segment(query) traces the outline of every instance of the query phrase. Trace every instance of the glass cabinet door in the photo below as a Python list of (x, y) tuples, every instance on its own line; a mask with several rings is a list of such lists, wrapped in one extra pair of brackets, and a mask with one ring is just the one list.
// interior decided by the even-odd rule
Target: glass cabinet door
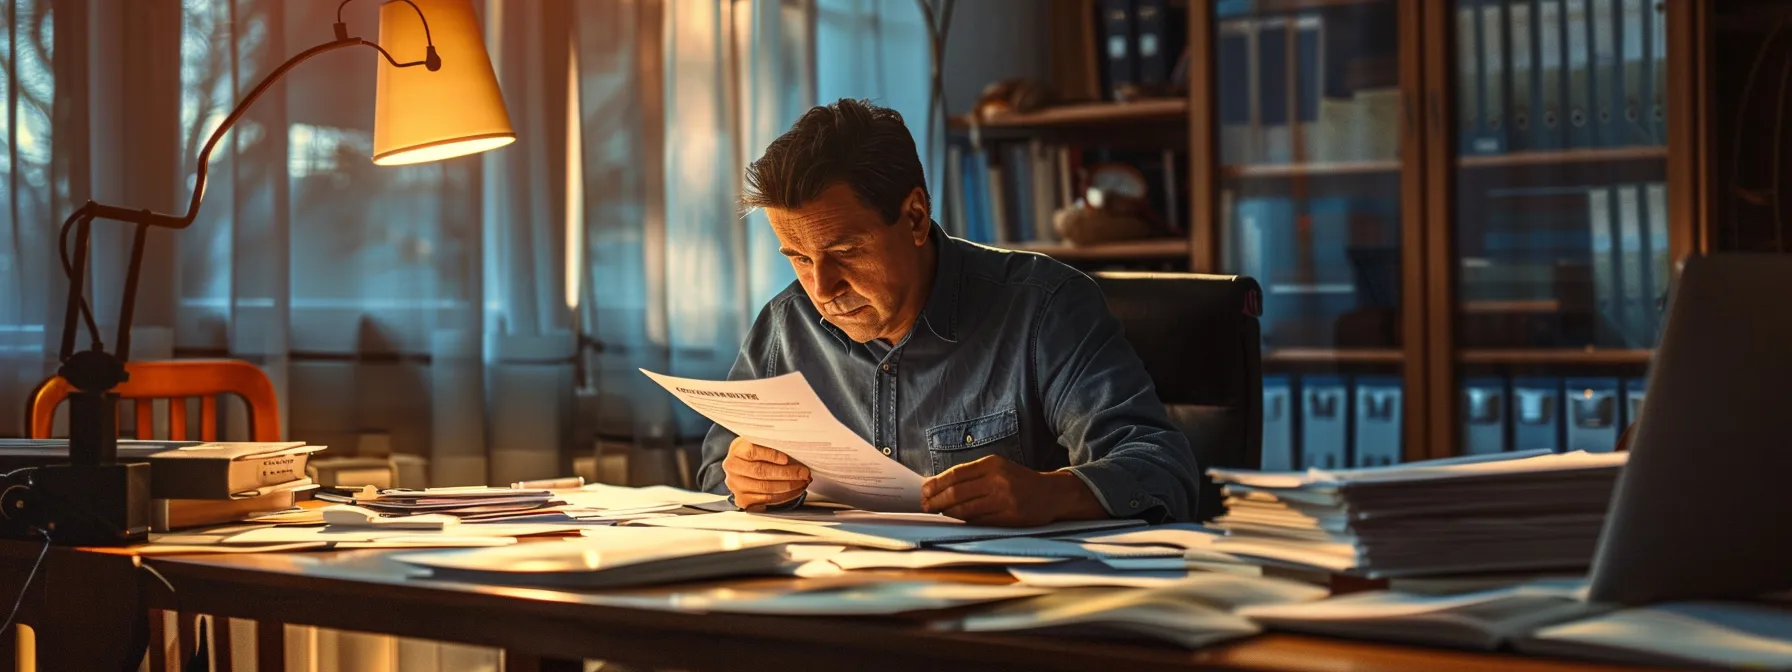
[(1346, 2), (1300, 0), (1222, 0), (1213, 3), (1214, 100), (1219, 150), (1220, 271), (1253, 277), (1263, 288), (1264, 427), (1263, 469), (1339, 468), (1388, 464), (1401, 460), (1403, 424), (1401, 173), (1402, 101), (1400, 39), (1397, 0)]
[(1451, 0), (1456, 143), (1453, 243), (1455, 366), (1460, 389), (1460, 453), (1476, 454), (1535, 449), (1611, 450), (1640, 405), (1648, 359), (1660, 329), (1670, 273), (1665, 95), (1667, 65), (1664, 8), (1660, 0)]

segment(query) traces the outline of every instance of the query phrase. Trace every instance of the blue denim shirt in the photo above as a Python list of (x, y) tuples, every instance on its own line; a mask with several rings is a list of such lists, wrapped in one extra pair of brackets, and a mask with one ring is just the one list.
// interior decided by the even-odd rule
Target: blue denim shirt
[[(1170, 423), (1146, 370), (1126, 340), (1093, 279), (1043, 255), (1003, 251), (948, 237), (936, 224), (932, 238), (938, 250), (935, 279), (925, 308), (907, 337), (895, 345), (855, 342), (822, 318), (797, 282), (770, 300), (756, 319), (728, 378), (759, 379), (800, 370), (837, 418), (884, 453), (925, 477), (988, 455), (999, 455), (1037, 471), (1068, 469), (1083, 479), (1111, 516), (1163, 521), (1192, 519), (1200, 469), (1184, 435)], [(722, 462), (735, 435), (716, 425), (705, 438), (699, 483), (706, 491), (727, 493)]]

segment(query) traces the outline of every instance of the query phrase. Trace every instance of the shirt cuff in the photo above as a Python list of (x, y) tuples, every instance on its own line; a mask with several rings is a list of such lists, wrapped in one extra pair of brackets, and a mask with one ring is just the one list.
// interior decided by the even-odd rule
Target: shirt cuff
[(1160, 499), (1146, 491), (1134, 476), (1118, 464), (1102, 460), (1065, 468), (1083, 481), (1112, 518), (1138, 518), (1154, 524), (1166, 521), (1168, 509)]
[[(797, 497), (782, 503), (773, 505), (767, 505), (765, 510), (769, 512), (779, 512), (793, 510), (803, 505), (806, 500), (807, 494), (807, 490)], [(735, 503), (733, 494), (729, 494), (728, 499), (729, 504), (734, 505), (737, 509), (741, 508)]]

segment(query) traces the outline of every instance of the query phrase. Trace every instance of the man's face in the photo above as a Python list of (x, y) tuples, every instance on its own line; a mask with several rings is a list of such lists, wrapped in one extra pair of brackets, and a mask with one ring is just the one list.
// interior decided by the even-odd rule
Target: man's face
[(790, 209), (765, 208), (769, 221), (781, 244), (781, 252), (790, 259), (800, 283), (820, 314), (858, 343), (880, 338), (895, 343), (906, 335), (921, 312), (930, 282), (924, 262), (930, 228), (924, 199), (918, 189), (910, 195), (897, 222), (887, 225), (878, 213), (862, 203), (848, 185), (835, 184), (801, 207)]

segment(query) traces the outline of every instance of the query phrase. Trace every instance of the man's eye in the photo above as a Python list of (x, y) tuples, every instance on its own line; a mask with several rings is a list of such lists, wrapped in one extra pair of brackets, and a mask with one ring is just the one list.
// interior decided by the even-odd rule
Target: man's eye
[(852, 248), (844, 248), (834, 251), (833, 255), (840, 257), (852, 257), (859, 253), (859, 248), (854, 247)]
[(800, 256), (796, 257), (792, 257), (794, 262), (800, 265), (807, 265), (811, 263), (811, 259), (807, 257)]

